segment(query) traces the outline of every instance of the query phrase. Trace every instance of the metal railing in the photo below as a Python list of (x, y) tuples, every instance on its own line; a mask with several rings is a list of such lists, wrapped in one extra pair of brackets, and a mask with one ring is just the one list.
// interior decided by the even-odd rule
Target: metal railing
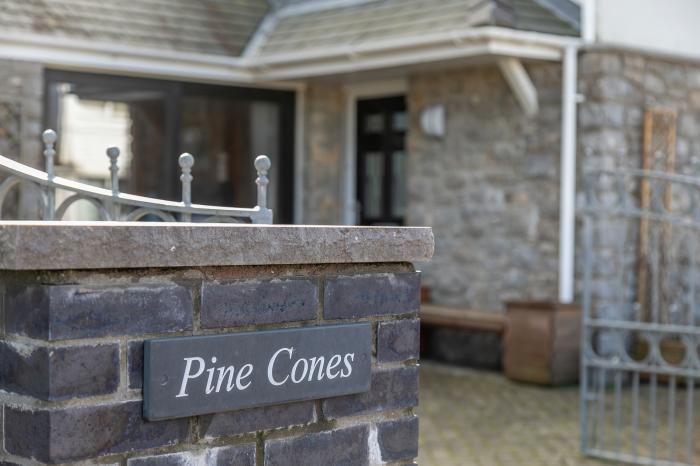
[[(0, 155), (0, 171), (9, 174), (0, 184), (0, 219), (3, 219), (3, 207), (9, 194), (24, 184), (38, 192), (43, 212), (43, 220), (62, 220), (71, 205), (79, 201), (86, 201), (96, 207), (101, 220), (112, 221), (137, 221), (148, 217), (170, 222), (180, 221), (190, 222), (195, 215), (198, 221), (219, 223), (234, 222), (248, 222), (256, 224), (271, 224), (273, 220), (273, 211), (267, 207), (267, 189), (269, 182), (267, 175), (271, 165), (270, 159), (264, 155), (258, 156), (253, 163), (258, 176), (255, 181), (257, 188), (257, 205), (252, 208), (238, 208), (193, 204), (191, 194), (193, 177), (191, 173), (195, 160), (191, 154), (183, 153), (178, 160), (181, 171), (182, 202), (175, 202), (119, 192), (119, 167), (118, 163), (120, 151), (117, 147), (110, 147), (105, 151), (109, 160), (110, 182), (111, 189), (101, 188), (77, 181), (56, 176), (54, 172), (55, 144), (58, 136), (55, 131), (48, 129), (41, 134), (44, 145), (45, 172), (30, 167)], [(71, 194), (57, 204), (56, 190), (62, 190)]]
[(700, 180), (694, 177), (643, 170), (589, 170), (584, 179), (586, 203), (583, 209), (583, 299), (584, 315), (582, 336), (581, 387), (581, 440), (584, 455), (642, 465), (700, 465), (700, 412), (696, 394), (700, 376), (700, 278)]

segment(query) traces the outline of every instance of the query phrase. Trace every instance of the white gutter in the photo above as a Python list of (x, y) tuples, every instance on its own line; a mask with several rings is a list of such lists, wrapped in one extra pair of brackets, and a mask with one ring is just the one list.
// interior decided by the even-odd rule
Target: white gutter
[(559, 301), (563, 303), (572, 303), (574, 296), (574, 266), (575, 244), (575, 216), (576, 174), (577, 88), (577, 71), (578, 49), (574, 44), (564, 48), (563, 66), (561, 148), (560, 205), (559, 263)]
[(281, 53), (248, 57), (252, 61), (247, 65), (263, 68), (307, 61), (315, 61), (335, 59), (347, 59), (364, 55), (392, 52), (402, 49), (417, 49), (449, 44), (458, 47), (462, 45), (469, 45), (469, 42), (477, 42), (487, 40), (496, 40), (513, 43), (559, 49), (579, 42), (578, 38), (533, 32), (521, 31), (501, 27), (485, 26), (487, 27), (468, 28), (436, 33), (423, 34), (419, 36), (399, 37), (370, 41), (349, 46), (323, 47), (300, 52), (286, 51)]
[(576, 42), (575, 38), (496, 27), (468, 28), (413, 37), (402, 37), (369, 42), (348, 47), (319, 47), (313, 50), (272, 55), (259, 55), (261, 45), (274, 22), (273, 17), (259, 28), (254, 39), (241, 58), (125, 46), (34, 34), (0, 32), (0, 58), (35, 62), (63, 69), (103, 72), (232, 84), (238, 83), (255, 86), (294, 89), (295, 84), (283, 81), (342, 73), (485, 55), (560, 61), (562, 48)]
[(252, 87), (260, 87), (282, 89), (297, 89), (298, 83), (270, 82), (261, 83), (244, 59), (232, 57), (119, 45), (35, 34), (0, 32), (0, 59), (35, 62), (50, 67), (87, 72), (101, 72), (105, 73), (226, 84), (240, 83)]

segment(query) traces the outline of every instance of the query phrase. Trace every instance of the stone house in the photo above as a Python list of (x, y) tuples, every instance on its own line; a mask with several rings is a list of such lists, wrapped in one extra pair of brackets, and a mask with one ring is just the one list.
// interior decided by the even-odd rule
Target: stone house
[(648, 106), (668, 106), (678, 113), (677, 166), (683, 173), (697, 174), (700, 137), (700, 34), (692, 21), (700, 16), (700, 4), (694, 0), (311, 0), (153, 0), (101, 2), (85, 0), (0, 0), (0, 153), (41, 168), (40, 131), (47, 126), (59, 130), (58, 172), (96, 183), (106, 182), (105, 145), (121, 145), (124, 192), (177, 199), (177, 153), (188, 151), (196, 155), (194, 202), (244, 206), (253, 204), (251, 157), (266, 152), (273, 160), (271, 195), (277, 223), (431, 225), (437, 246), (432, 263), (423, 265), (424, 279), (437, 303), (498, 310), (504, 300), (529, 298), (575, 300), (576, 213), (577, 181), (585, 164), (639, 166), (643, 113)]

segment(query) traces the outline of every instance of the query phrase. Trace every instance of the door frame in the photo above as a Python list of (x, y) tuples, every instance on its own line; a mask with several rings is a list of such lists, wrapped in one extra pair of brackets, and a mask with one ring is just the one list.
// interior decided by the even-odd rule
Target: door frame
[(357, 180), (357, 101), (365, 99), (404, 96), (408, 88), (407, 80), (403, 79), (386, 80), (366, 82), (348, 85), (344, 87), (346, 99), (345, 104), (345, 145), (342, 170), (341, 195), (342, 204), (341, 223), (347, 225), (357, 225), (357, 192), (356, 188)]

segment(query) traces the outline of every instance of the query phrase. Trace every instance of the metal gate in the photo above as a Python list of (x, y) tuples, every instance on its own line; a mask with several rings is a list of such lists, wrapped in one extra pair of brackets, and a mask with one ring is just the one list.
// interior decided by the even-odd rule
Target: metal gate
[(652, 465), (700, 465), (700, 410), (695, 401), (700, 375), (700, 275), (697, 268), (700, 255), (700, 180), (685, 176), (638, 170), (587, 172), (584, 180), (586, 203), (583, 209), (583, 297), (584, 317), (582, 337), (581, 398), (581, 444), (585, 455), (637, 464)]

